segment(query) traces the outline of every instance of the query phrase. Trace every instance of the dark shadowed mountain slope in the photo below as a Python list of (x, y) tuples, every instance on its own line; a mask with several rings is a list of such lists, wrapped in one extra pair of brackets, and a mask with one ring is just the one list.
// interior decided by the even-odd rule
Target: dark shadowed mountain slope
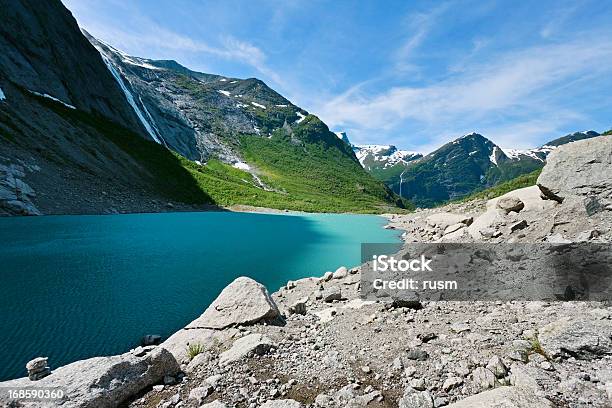
[(86, 112), (102, 115), (125, 127), (144, 133), (135, 115), (110, 73), (101, 62), (100, 56), (95, 49), (81, 34), (75, 19), (59, 0), (38, 1), (34, 0), (0, 0), (0, 77), (4, 87), (18, 86), (26, 90), (48, 95)]

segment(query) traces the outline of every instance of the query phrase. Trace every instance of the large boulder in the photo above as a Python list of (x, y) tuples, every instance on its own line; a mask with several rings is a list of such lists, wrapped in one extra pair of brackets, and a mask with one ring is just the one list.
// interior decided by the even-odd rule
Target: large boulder
[(612, 320), (604, 319), (598, 319), (585, 313), (585, 316), (565, 317), (550, 323), (539, 330), (538, 338), (543, 349), (547, 353), (552, 357), (574, 357), (578, 359), (589, 359), (599, 357), (606, 355), (612, 355)]
[(222, 366), (239, 360), (243, 358), (255, 355), (262, 355), (266, 353), (271, 349), (276, 346), (273, 341), (266, 336), (259, 333), (253, 333), (236, 340), (230, 349), (220, 354), (219, 358), (219, 362)]
[[(96, 357), (72, 363), (54, 370), (51, 374), (35, 382), (30, 381), (27, 377), (0, 383), (1, 388), (61, 388), (66, 392), (61, 401), (56, 400), (45, 402), (23, 402), (21, 407), (55, 407), (60, 405), (64, 408), (111, 408), (117, 406), (131, 397), (136, 395), (146, 388), (162, 381), (165, 375), (175, 376), (180, 370), (179, 364), (169, 351), (161, 347), (149, 348), (142, 348), (120, 355), (105, 357)], [(5, 393), (0, 395), (0, 406), (12, 406)]]
[(239, 277), (227, 286), (206, 310), (201, 316), (186, 326), (185, 329), (196, 329), (200, 328), (215, 329), (222, 329), (233, 326), (253, 324), (262, 321), (271, 321), (279, 317), (280, 313), (277, 307), (264, 286), (252, 279), (247, 277)]
[(515, 387), (506, 386), (483, 392), (464, 399), (447, 406), (447, 408), (553, 408), (556, 406), (547, 399), (537, 396), (533, 390), (525, 387)]
[(549, 155), (545, 167), (536, 182), (544, 197), (560, 202), (569, 196), (594, 196), (607, 202), (612, 199), (612, 145), (612, 136), (601, 136), (593, 138), (574, 142), (558, 147)]

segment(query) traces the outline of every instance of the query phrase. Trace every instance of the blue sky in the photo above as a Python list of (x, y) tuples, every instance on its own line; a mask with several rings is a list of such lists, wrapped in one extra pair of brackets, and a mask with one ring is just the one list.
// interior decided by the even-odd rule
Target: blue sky
[(606, 1), (384, 1), (307, 1), (275, 0), (249, 1), (63, 0), (82, 26), (95, 35), (129, 54), (156, 59), (173, 59), (194, 70), (242, 78), (257, 76), (296, 104), (319, 116), (334, 130), (345, 130), (354, 143), (394, 144), (401, 148), (427, 152), (452, 139), (473, 131), (481, 133), (504, 147), (533, 147), (570, 132), (590, 129), (602, 131), (612, 127), (612, 2)]

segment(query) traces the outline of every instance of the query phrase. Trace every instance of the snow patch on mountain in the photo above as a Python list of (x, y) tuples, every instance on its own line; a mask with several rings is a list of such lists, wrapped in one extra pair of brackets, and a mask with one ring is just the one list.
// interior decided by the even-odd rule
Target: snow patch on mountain
[(46, 93), (40, 93), (35, 91), (29, 90), (32, 94), (46, 98), (62, 104), (67, 107), (71, 109), (76, 109), (76, 107), (61, 100)]
[(520, 160), (523, 158), (528, 157), (540, 161), (544, 162), (546, 157), (550, 152), (556, 148), (555, 146), (548, 146), (547, 145), (532, 149), (514, 149), (502, 148), (502, 150), (507, 157), (513, 160)]
[(2, 89), (0, 87), (0, 101), (5, 100), (6, 100), (6, 97)]
[(99, 39), (96, 40), (108, 48), (113, 52), (117, 54), (124, 63), (131, 65), (154, 70), (162, 70), (162, 68), (155, 66), (150, 63), (151, 60), (137, 57), (133, 57), (105, 42)]
[(306, 117), (306, 116), (302, 114), (302, 113), (298, 111), (298, 112), (295, 113), (299, 116), (299, 119), (295, 122), (297, 123), (301, 123)]
[(266, 109), (266, 106), (263, 105), (255, 102), (251, 102), (252, 105), (256, 107), (263, 108), (261, 109)]
[(374, 162), (377, 166), (381, 166), (384, 168), (390, 167), (400, 162), (406, 163), (422, 156), (420, 153), (406, 150), (398, 150), (394, 145), (377, 145), (371, 144), (369, 145), (355, 145), (354, 149), (356, 156), (363, 167), (367, 169), (373, 166), (367, 162)]
[(222, 90), (218, 90), (218, 92), (228, 97), (232, 96), (230, 95), (232, 94), (228, 91)]
[(498, 149), (497, 145), (496, 147), (495, 145), (492, 150), (491, 154), (489, 158), (490, 161), (496, 166), (498, 165), (497, 160), (496, 154)]

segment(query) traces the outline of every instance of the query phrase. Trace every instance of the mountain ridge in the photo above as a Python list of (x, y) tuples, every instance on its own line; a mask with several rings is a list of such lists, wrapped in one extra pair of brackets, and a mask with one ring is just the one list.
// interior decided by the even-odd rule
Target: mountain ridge
[(564, 144), (601, 135), (594, 131), (575, 132), (552, 140), (538, 147), (529, 149), (514, 149), (502, 148), (489, 139), (476, 132), (469, 133), (448, 142), (426, 155), (400, 150), (392, 145), (352, 145), (345, 133), (342, 133), (346, 142), (352, 146), (362, 166), (375, 177), (385, 183), (395, 192), (421, 206), (428, 207), (469, 195), (539, 169), (543, 166), (549, 153)]

